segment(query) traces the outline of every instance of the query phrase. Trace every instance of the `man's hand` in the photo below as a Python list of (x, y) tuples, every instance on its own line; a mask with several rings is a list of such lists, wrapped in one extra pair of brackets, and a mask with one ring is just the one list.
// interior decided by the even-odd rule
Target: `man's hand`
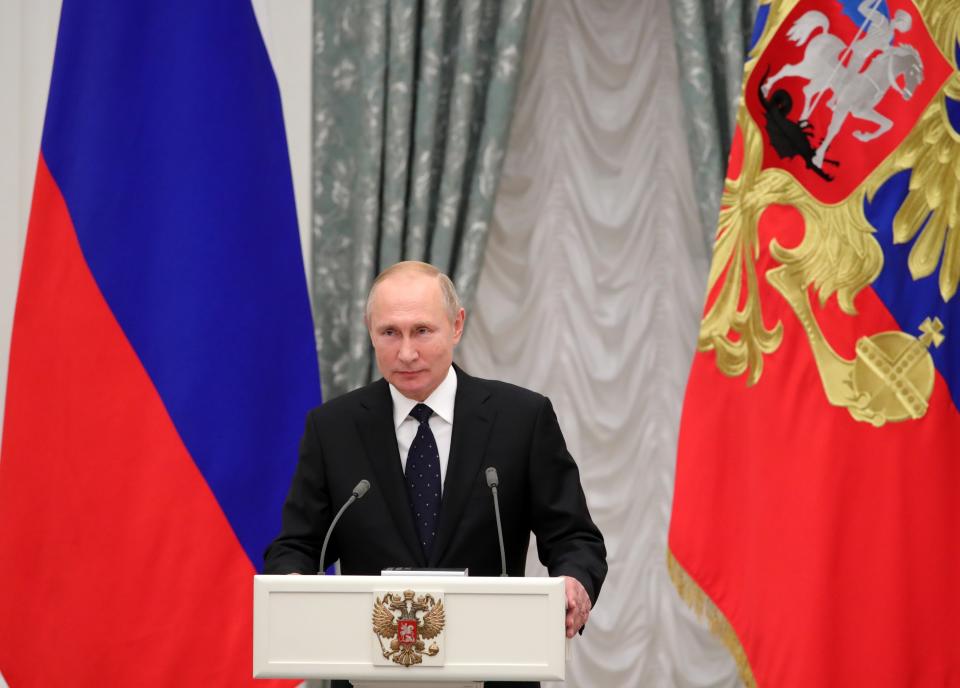
[(567, 609), (565, 621), (566, 633), (566, 638), (573, 638), (586, 623), (592, 606), (590, 599), (584, 587), (577, 579), (567, 576), (560, 576), (564, 579), (565, 585), (566, 605)]

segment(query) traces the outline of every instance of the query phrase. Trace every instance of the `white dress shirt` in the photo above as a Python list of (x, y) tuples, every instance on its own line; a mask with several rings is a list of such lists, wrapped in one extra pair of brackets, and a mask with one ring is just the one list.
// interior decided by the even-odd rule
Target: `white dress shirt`
[[(445, 378), (424, 402), (434, 412), (428, 422), (437, 444), (440, 465), (441, 487), (444, 483), (450, 451), (457, 384), (456, 373), (451, 365)], [(402, 468), (405, 472), (407, 458), (411, 444), (415, 438), (419, 424), (417, 420), (409, 415), (412, 410), (419, 402), (403, 396), (391, 383), (389, 387), (393, 403), (394, 423)]]

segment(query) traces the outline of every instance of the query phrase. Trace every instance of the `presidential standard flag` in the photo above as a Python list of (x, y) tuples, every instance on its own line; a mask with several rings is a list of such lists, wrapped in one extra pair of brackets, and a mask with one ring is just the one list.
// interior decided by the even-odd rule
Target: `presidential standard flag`
[(0, 467), (0, 671), (10, 686), (234, 686), (252, 683), (252, 579), (267, 545), (278, 530), (280, 510), (293, 468), (304, 415), (321, 395), (278, 88), (250, 2), (64, 0), (14, 323)]
[(768, 687), (941, 687), (960, 685), (960, 299), (960, 76), (957, 69), (960, 4), (957, 0), (791, 0), (761, 4), (748, 63), (733, 151), (726, 180), (703, 319), (683, 411), (667, 565), (682, 597), (706, 615), (733, 653), (746, 684)]

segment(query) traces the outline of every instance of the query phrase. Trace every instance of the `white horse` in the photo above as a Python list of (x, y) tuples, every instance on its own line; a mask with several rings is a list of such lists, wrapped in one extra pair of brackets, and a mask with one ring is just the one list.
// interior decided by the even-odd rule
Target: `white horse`
[[(868, 142), (886, 133), (893, 125), (892, 121), (876, 111), (875, 107), (891, 88), (908, 101), (924, 78), (923, 62), (917, 50), (908, 44), (889, 48), (873, 59), (868, 68), (862, 73), (851, 75), (828, 105), (833, 112), (827, 133), (811, 161), (818, 167), (822, 167), (826, 152), (849, 115), (876, 124), (877, 128), (869, 132), (859, 128), (852, 135), (861, 142)], [(905, 87), (900, 87), (898, 80), (902, 75)]]
[[(876, 112), (875, 107), (891, 88), (908, 101), (924, 76), (922, 59), (916, 49), (909, 45), (890, 46), (875, 56), (866, 70), (861, 73), (855, 72), (841, 63), (842, 54), (847, 48), (843, 41), (829, 32), (829, 21), (823, 13), (809, 10), (792, 25), (787, 34), (788, 39), (798, 46), (807, 45), (802, 60), (796, 64), (787, 64), (765, 81), (761, 88), (764, 97), (768, 96), (773, 86), (784, 77), (797, 77), (807, 80), (807, 85), (803, 88), (804, 106), (798, 121), (806, 123), (824, 91), (831, 89), (834, 95), (826, 106), (833, 111), (826, 135), (811, 162), (819, 168), (823, 166), (826, 152), (849, 115), (878, 125), (874, 131), (857, 130), (853, 134), (858, 140), (865, 142), (879, 137), (893, 127), (890, 120)], [(904, 80), (904, 88), (900, 87), (897, 79), (902, 76)]]
[[(845, 70), (840, 62), (840, 55), (847, 47), (842, 40), (829, 32), (829, 21), (825, 15), (818, 11), (809, 11), (802, 15), (788, 31), (787, 36), (790, 41), (799, 46), (807, 45), (801, 63), (784, 65), (778, 72), (766, 79), (762, 87), (764, 97), (768, 96), (773, 86), (782, 79), (788, 77), (799, 77), (807, 80), (808, 84), (802, 89), (804, 97), (804, 107), (799, 119), (800, 123), (808, 120), (820, 94), (831, 87), (836, 92), (845, 74)], [(818, 30), (823, 32), (811, 39), (811, 36)]]

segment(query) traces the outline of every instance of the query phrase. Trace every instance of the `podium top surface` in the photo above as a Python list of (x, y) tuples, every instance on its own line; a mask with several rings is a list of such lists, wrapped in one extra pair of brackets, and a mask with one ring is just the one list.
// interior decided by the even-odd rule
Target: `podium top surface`
[(420, 573), (413, 575), (365, 576), (343, 575), (254, 575), (255, 586), (265, 586), (272, 590), (374, 590), (410, 587), (477, 592), (486, 594), (507, 593), (514, 591), (525, 593), (536, 591), (565, 591), (562, 578), (534, 577), (485, 577), (477, 576), (425, 575)]

